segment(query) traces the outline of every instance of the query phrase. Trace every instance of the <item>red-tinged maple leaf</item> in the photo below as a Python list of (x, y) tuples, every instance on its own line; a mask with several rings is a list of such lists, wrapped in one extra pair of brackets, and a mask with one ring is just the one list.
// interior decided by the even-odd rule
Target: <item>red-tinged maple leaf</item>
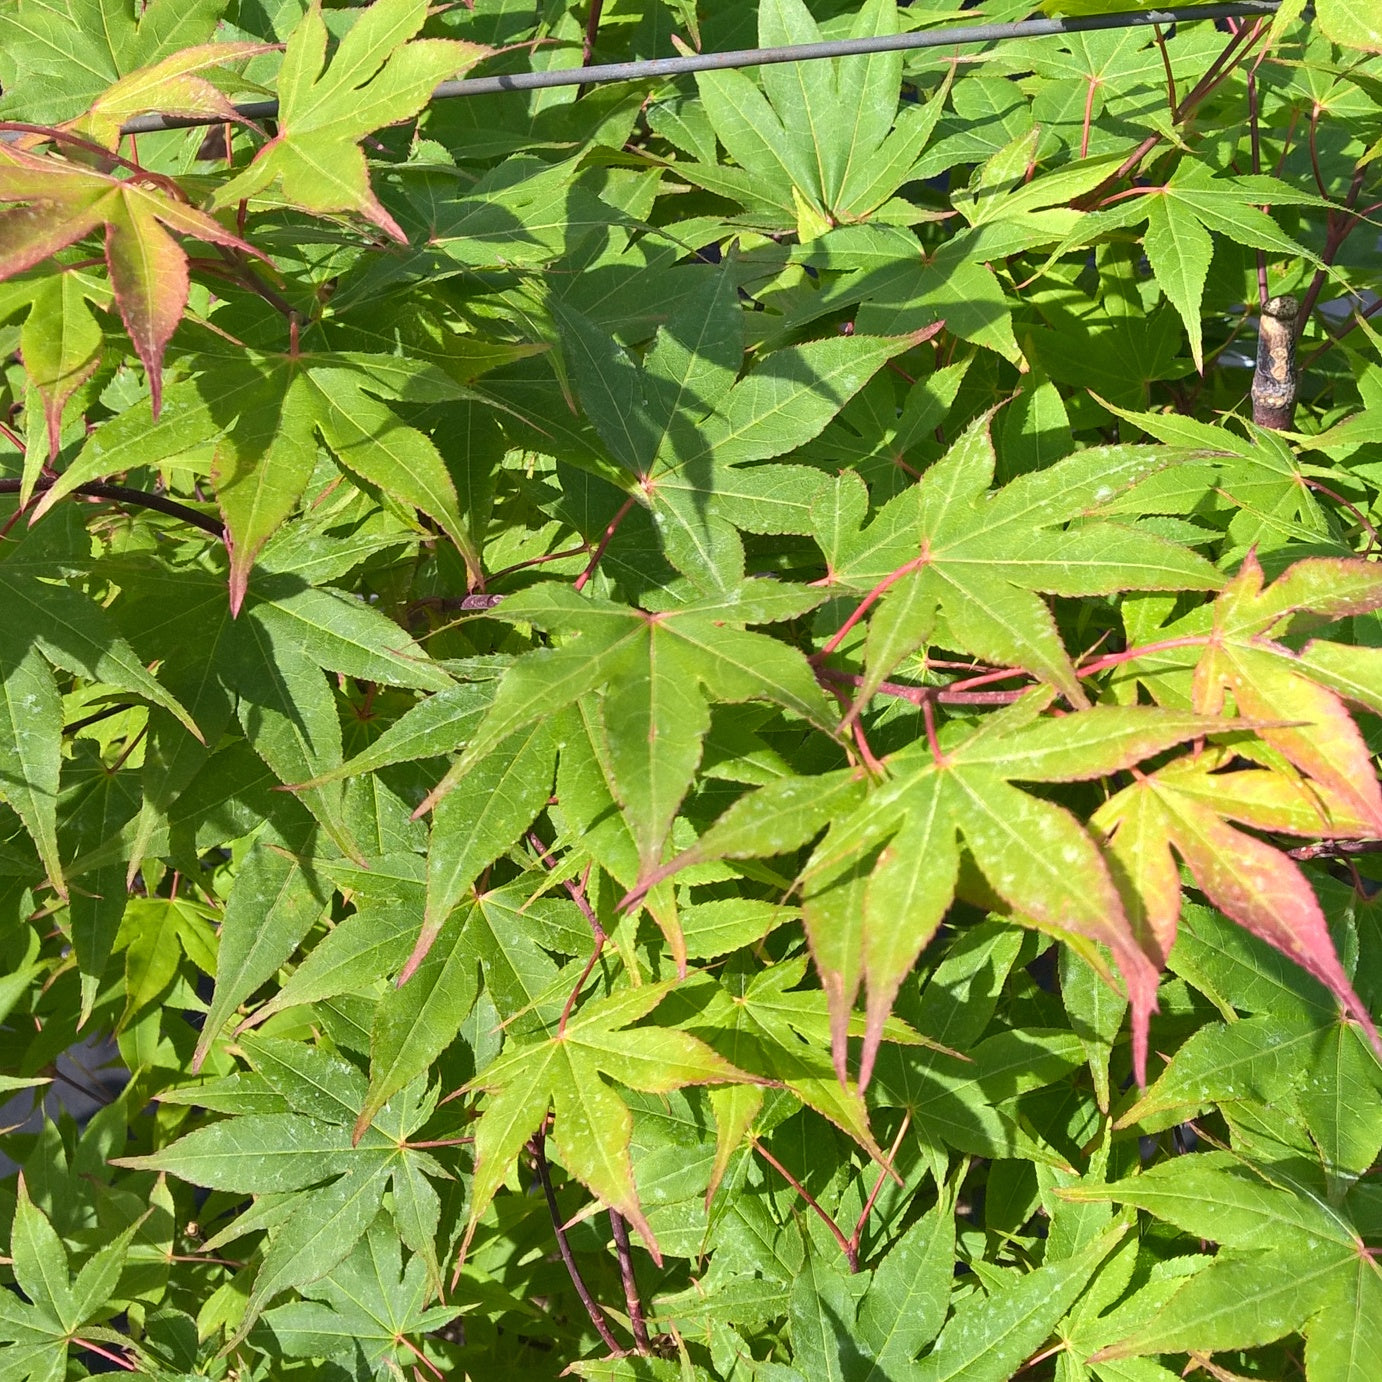
[(244, 122), (229, 98), (199, 72), (271, 50), (272, 45), (254, 42), (200, 44), (182, 50), (122, 77), (93, 101), (87, 112), (61, 126), (114, 150), (118, 145), (122, 123), (147, 111), (185, 117), (215, 115), (227, 121)]
[(1091, 827), (1106, 834), (1105, 852), (1127, 916), (1145, 952), (1160, 967), (1174, 942), (1180, 913), (1181, 887), (1175, 855), (1185, 863), (1203, 894), (1224, 914), (1281, 951), (1326, 985), (1378, 1046), (1378, 1036), (1337, 957), (1326, 922), (1310, 883), (1295, 862), (1279, 849), (1234, 827), (1233, 821), (1259, 830), (1316, 838), (1368, 838), (1375, 832), (1371, 815), (1359, 807), (1357, 793), (1270, 769), (1253, 768), (1223, 771), (1234, 758), (1233, 749), (1216, 748), (1177, 760), (1151, 774), (1138, 774), (1135, 782), (1105, 803), (1091, 819)]
[(223, 207), (260, 194), (277, 182), (285, 200), (318, 214), (353, 211), (369, 220), (394, 239), (406, 243), (406, 235), (373, 193), (360, 141), (380, 128), (412, 118), (423, 109), (437, 83), (471, 67), (490, 50), (475, 44), (441, 39), (413, 39), (428, 17), (427, 0), (377, 0), (352, 24), (327, 64), (328, 33), (319, 0), (315, 0), (288, 40), (278, 83), (279, 111), (278, 134), (260, 150), (252, 163), (216, 193), (216, 205)]
[(1218, 715), (1230, 693), (1241, 716), (1262, 724), (1261, 737), (1333, 795), (1375, 836), (1382, 835), (1382, 794), (1368, 748), (1340, 697), (1314, 679), (1307, 663), (1272, 636), (1293, 614), (1308, 613), (1335, 619), (1382, 607), (1382, 572), (1373, 563), (1344, 559), (1309, 559), (1296, 563), (1264, 591), (1262, 567), (1251, 552), (1240, 570), (1213, 603), (1213, 626), (1205, 652), (1195, 671), (1193, 691), (1196, 710)]
[(203, 212), (173, 198), (167, 180), (115, 176), (50, 155), (38, 155), (0, 144), (0, 202), (13, 204), (0, 213), (0, 280), (22, 273), (102, 227), (105, 231), (105, 258), (122, 319), (148, 375), (155, 417), (161, 404), (161, 366), (165, 348), (186, 307), (189, 290), (188, 258), (170, 230), (264, 258), (259, 252)]

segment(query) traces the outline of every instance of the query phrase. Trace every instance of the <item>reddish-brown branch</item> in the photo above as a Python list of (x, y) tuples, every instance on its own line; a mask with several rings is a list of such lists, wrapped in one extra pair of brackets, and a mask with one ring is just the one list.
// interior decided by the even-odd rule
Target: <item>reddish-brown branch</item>
[(487, 582), (497, 580), (512, 573), (537, 565), (588, 553), (590, 549), (589, 544), (584, 543), (578, 546), (515, 563), (492, 574), (487, 578)]
[(1287, 849), (1283, 852), (1293, 859), (1300, 861), (1339, 858), (1346, 858), (1351, 855), (1365, 855), (1382, 853), (1382, 840), (1329, 840)]
[[(850, 1240), (857, 1256), (861, 1244), (862, 1234), (883, 1185), (888, 1178), (886, 1171), (880, 1170), (877, 1180), (860, 1213)], [(892, 1165), (910, 1124), (911, 1111), (907, 1110), (888, 1154), (888, 1164)]]
[(93, 1342), (74, 1336), (71, 1341), (73, 1345), (98, 1355), (124, 1370), (132, 1372), (137, 1370), (135, 1364)]
[[(224, 539), (224, 527), (218, 520), (164, 496), (124, 486), (93, 482), (75, 487), (71, 494), (106, 499), (116, 502), (154, 510), (187, 522), (220, 539)], [(22, 482), (19, 478), (2, 478), (0, 482), (0, 495), (20, 493)], [(46, 492), (56, 483), (55, 479), (46, 477), (38, 479), (32, 488), (35, 494)]]
[(905, 576), (917, 570), (929, 561), (929, 554), (924, 553), (890, 573), (865, 595), (855, 609), (836, 632), (810, 660), (814, 663), (818, 663), (833, 653), (872, 605), (894, 584)]
[[(916, 687), (884, 680), (875, 689), (875, 693), (906, 700), (919, 707), (929, 702), (945, 704), (978, 705), (1007, 705), (1018, 699), (1026, 692), (1027, 687), (1009, 691), (985, 692), (952, 691), (949, 687)], [(817, 680), (862, 686), (866, 680), (863, 676), (841, 672), (831, 668), (816, 668)]]
[(1321, 266), (1313, 275), (1300, 306), (1296, 322), (1296, 336), (1298, 341), (1304, 331), (1339, 251), (1352, 232), (1362, 221), (1361, 217), (1353, 214), (1366, 176), (1367, 164), (1359, 164), (1355, 169), (1345, 201), (1343, 211), (1329, 211), (1327, 218), (1326, 241), (1321, 253)]
[(1168, 110), (1173, 120), (1177, 107), (1176, 87), (1167, 45), (1160, 25), (1153, 25), (1153, 32), (1163, 63), (1167, 82), (1168, 104)]
[(595, 1328), (612, 1355), (622, 1352), (601, 1311), (582, 1278), (567, 1239), (551, 1180), (545, 1152), (545, 1130), (540, 1128), (529, 1145), (535, 1167), (548, 1207), (560, 1254), (574, 1288)]
[[(409, 1349), (430, 1372), (437, 1378), (444, 1378), (444, 1374), (440, 1370), (431, 1360), (427, 1358), (420, 1348), (405, 1335), (400, 1334), (395, 1336), (394, 1341), (396, 1345), (401, 1345)], [(415, 1376), (417, 1371), (415, 1367)]]
[(49, 141), (65, 143), (84, 150), (125, 168), (138, 178), (154, 184), (178, 201), (184, 203), (188, 200), (182, 190), (172, 178), (152, 171), (95, 142), (54, 127), (13, 121), (0, 121), (0, 131), (35, 134)]
[(750, 1144), (794, 1189), (825, 1226), (837, 1243), (849, 1264), (852, 1273), (858, 1273), (858, 1259), (857, 1248), (844, 1235), (835, 1221), (787, 1168), (756, 1138), (750, 1137)]
[[(1251, 171), (1255, 176), (1261, 173), (1261, 152), (1258, 93), (1256, 79), (1257, 64), (1253, 65), (1247, 76), (1247, 95), (1249, 119)], [(1259, 247), (1256, 251), (1256, 264), (1259, 295), (1258, 304), (1266, 304), (1270, 296), (1268, 285), (1266, 252)], [(1270, 208), (1265, 205), (1260, 208), (1265, 212)]]
[[(1228, 43), (1200, 80), (1173, 112), (1173, 124), (1183, 123), (1226, 77), (1234, 65), (1241, 61), (1247, 49), (1263, 33), (1263, 21), (1257, 20), (1251, 28), (1244, 26), (1232, 35)], [(1086, 209), (1101, 204), (1103, 190), (1119, 182), (1138, 167), (1146, 156), (1162, 142), (1164, 136), (1159, 132), (1147, 136), (1116, 170), (1079, 202)]]
[[(563, 1034), (580, 993), (601, 956), (607, 937), (606, 933), (589, 901), (588, 882), (591, 868), (588, 864), (580, 880), (563, 880), (563, 885), (591, 927), (595, 944), (591, 955), (567, 999), (559, 1019), (558, 1035)], [(528, 839), (546, 868), (553, 871), (558, 865), (547, 847), (535, 832), (529, 832)]]
[(631, 1246), (625, 1219), (615, 1209), (609, 1208), (608, 1215), (628, 1311), (631, 1329), (639, 1353), (646, 1355), (653, 1352), (634, 1272)]
[(1110, 653), (1077, 667), (1077, 675), (1084, 677), (1094, 675), (1110, 667), (1156, 653), (1186, 647), (1202, 646), (1208, 642), (1207, 635), (1173, 638), (1115, 653)]
[(573, 583), (575, 590), (581, 591), (593, 576), (610, 542), (613, 538), (623, 520), (637, 501), (634, 496), (629, 496), (606, 528), (586, 567)]
[(558, 1036), (563, 1035), (570, 1017), (580, 993), (601, 956), (606, 938), (602, 932), (597, 938), (591, 955), (568, 996), (559, 1019), (557, 1032)]
[(1324, 494), (1348, 510), (1368, 535), (1368, 542), (1363, 555), (1364, 559), (1370, 557), (1374, 550), (1382, 545), (1382, 539), (1373, 523), (1348, 499), (1320, 481), (1307, 477), (1303, 477), (1305, 484), (1310, 488)]

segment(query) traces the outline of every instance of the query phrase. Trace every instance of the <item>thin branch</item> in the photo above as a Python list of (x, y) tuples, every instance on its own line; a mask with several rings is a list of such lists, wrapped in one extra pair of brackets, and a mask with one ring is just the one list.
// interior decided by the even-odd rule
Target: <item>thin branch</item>
[(572, 587), (577, 591), (581, 591), (594, 574), (610, 542), (613, 538), (622, 522), (636, 502), (635, 496), (629, 496), (607, 526), (586, 567), (575, 580)]
[[(563, 879), (563, 885), (591, 927), (595, 943), (592, 953), (568, 996), (559, 1019), (557, 1033), (563, 1034), (580, 993), (602, 954), (607, 938), (605, 931), (589, 901), (588, 888), (590, 864), (580, 880)], [(558, 864), (536, 832), (529, 832), (528, 839), (546, 868), (553, 871)]]
[(611, 1207), (608, 1215), (617, 1256), (631, 1327), (639, 1353), (650, 1355), (653, 1351), (633, 1268), (631, 1246), (626, 1223), (622, 1215)]
[[(865, 1203), (857, 1220), (851, 1239), (857, 1254), (861, 1243), (862, 1233), (884, 1183), (888, 1179), (886, 1171), (880, 1170), (875, 1184)], [(911, 1110), (907, 1110), (888, 1154), (888, 1164), (892, 1165), (900, 1148), (903, 1139), (910, 1125)]]
[(1306, 486), (1321, 493), (1334, 500), (1350, 512), (1363, 530), (1368, 534), (1368, 542), (1363, 554), (1364, 559), (1369, 558), (1375, 549), (1382, 546), (1382, 537), (1375, 526), (1358, 507), (1341, 494), (1316, 479), (1303, 477)]
[(1382, 309), (1382, 298), (1380, 298), (1362, 311), (1356, 311), (1346, 324), (1334, 335), (1326, 339), (1299, 367), (1302, 373), (1323, 354), (1349, 334), (1361, 321), (1369, 319)]
[(545, 1152), (545, 1129), (539, 1129), (530, 1144), (536, 1171), (546, 1199), (560, 1254), (576, 1292), (601, 1338), (612, 1354), (622, 1354), (622, 1349), (610, 1330), (602, 1312), (589, 1291), (581, 1275), (568, 1242), (553, 1188)]
[(124, 1370), (132, 1372), (137, 1370), (136, 1365), (93, 1342), (75, 1336), (71, 1339), (72, 1345), (96, 1354)]
[[(1005, 691), (984, 692), (980, 691), (952, 691), (946, 687), (918, 687), (884, 680), (875, 689), (875, 693), (906, 700), (919, 707), (931, 702), (946, 704), (975, 705), (1007, 705), (1020, 698), (1028, 688)], [(816, 668), (817, 680), (862, 686), (865, 680), (863, 676), (841, 672), (831, 668)]]
[(1340, 858), (1351, 856), (1377, 854), (1382, 853), (1382, 840), (1330, 840), (1288, 849), (1284, 851), (1291, 858), (1300, 861)]
[(750, 1137), (750, 1144), (793, 1188), (827, 1228), (847, 1259), (852, 1274), (859, 1270), (857, 1247), (846, 1238), (835, 1221), (792, 1174), (757, 1138)]
[(868, 610), (891, 586), (929, 561), (929, 553), (924, 553), (891, 572), (875, 585), (863, 598), (841, 626), (809, 660), (815, 664), (832, 654)]
[(1177, 98), (1175, 81), (1165, 37), (1162, 32), (1161, 25), (1153, 25), (1153, 32), (1162, 59), (1167, 81), (1168, 103), (1168, 110), (1174, 120), (1177, 107)]
[[(189, 523), (223, 541), (226, 531), (220, 521), (179, 502), (160, 495), (124, 486), (92, 481), (76, 487), (71, 493), (150, 509)], [(20, 478), (0, 478), (0, 495), (18, 494), (24, 485)], [(44, 477), (35, 482), (33, 489), (35, 493), (47, 492), (56, 483), (56, 479)]]
[(83, 729), (135, 707), (133, 703), (120, 703), (108, 706), (83, 718), (63, 726), (61, 732), (65, 736), (74, 735)]
[[(1261, 175), (1261, 148), (1258, 92), (1256, 78), (1256, 63), (1247, 75), (1247, 95), (1249, 119), (1251, 170), (1254, 175)], [(1265, 305), (1270, 298), (1267, 271), (1266, 251), (1259, 247), (1256, 251), (1256, 265), (1259, 294), (1258, 303)], [(1265, 212), (1269, 209), (1265, 205), (1260, 208)]]

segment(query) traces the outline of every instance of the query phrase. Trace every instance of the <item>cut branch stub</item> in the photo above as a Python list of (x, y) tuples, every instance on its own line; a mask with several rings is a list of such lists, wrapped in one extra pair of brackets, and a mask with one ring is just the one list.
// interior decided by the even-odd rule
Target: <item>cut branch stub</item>
[(1286, 430), (1292, 427), (1298, 384), (1296, 360), (1296, 324), (1300, 305), (1294, 297), (1278, 296), (1269, 299), (1263, 306), (1260, 319), (1257, 361), (1252, 384), (1253, 421), (1259, 426), (1273, 430)]

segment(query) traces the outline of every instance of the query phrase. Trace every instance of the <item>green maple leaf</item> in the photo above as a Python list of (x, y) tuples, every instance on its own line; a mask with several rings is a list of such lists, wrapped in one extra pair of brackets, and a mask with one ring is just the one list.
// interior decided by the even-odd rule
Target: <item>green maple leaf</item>
[(91, 1257), (72, 1278), (66, 1248), (42, 1210), (34, 1205), (21, 1172), (10, 1242), (10, 1263), (16, 1282), (28, 1302), (8, 1290), (0, 1298), (0, 1341), (8, 1345), (0, 1351), (0, 1375), (17, 1382), (59, 1382), (67, 1376), (69, 1347), (83, 1339), (133, 1350), (132, 1340), (100, 1323), (117, 1312), (109, 1303), (115, 1292), (133, 1238), (141, 1223), (133, 1223)]
[(327, 32), (319, 0), (315, 0), (289, 38), (279, 78), (279, 131), (244, 171), (217, 190), (215, 205), (225, 207), (260, 194), (277, 180), (285, 200), (318, 214), (355, 211), (397, 240), (406, 242), (405, 234), (373, 193), (360, 141), (382, 127), (412, 118), (423, 108), (437, 83), (470, 67), (489, 51), (477, 45), (446, 40), (412, 40), (425, 21), (428, 0), (378, 0), (356, 20), (326, 65)]
[(102, 606), (54, 578), (86, 566), (85, 534), (78, 526), (54, 524), (52, 533), (0, 548), (0, 595), (8, 612), (0, 645), (0, 793), (25, 823), (54, 887), (67, 894), (57, 841), (57, 795), (62, 762), (62, 703), (54, 669), (116, 687), (167, 711), (186, 731), (201, 740), (201, 732), (187, 708), (146, 669)]
[[(181, 568), (140, 563), (120, 571), (118, 579), (131, 596), (116, 606), (127, 632), (144, 655), (160, 659), (163, 677), (187, 695), (193, 717), (213, 742), (237, 716), (248, 742), (284, 785), (323, 782), (296, 793), (344, 854), (360, 856), (347, 815), (343, 782), (332, 775), (344, 762), (341, 726), (333, 692), (322, 671), (395, 685), (441, 691), (454, 683), (398, 625), (374, 608), (335, 589), (310, 584), (298, 566), (315, 576), (313, 546), (297, 547), (286, 535), (281, 545), (270, 549), (251, 583), (239, 618), (233, 618), (225, 600), (224, 569), (195, 562)], [(166, 746), (150, 765), (149, 787), (155, 823), (205, 760), (205, 752), (169, 728)]]
[(1026, 919), (1059, 935), (1108, 945), (1126, 982), (1133, 1011), (1134, 1055), (1139, 1074), (1145, 1063), (1146, 1024), (1155, 1003), (1157, 973), (1130, 929), (1117, 890), (1093, 841), (1067, 810), (1016, 789), (1010, 781), (1078, 781), (1102, 776), (1225, 724), (1210, 717), (1167, 713), (1139, 707), (1101, 707), (1075, 716), (1024, 724), (1032, 712), (1017, 706), (978, 728), (951, 723), (940, 733), (936, 754), (925, 744), (911, 746), (886, 759), (886, 776), (863, 790), (845, 774), (787, 779), (743, 798), (688, 851), (646, 878), (643, 887), (692, 862), (715, 857), (781, 853), (808, 841), (829, 821), (830, 827), (802, 870), (803, 916), (814, 959), (830, 1002), (835, 1067), (843, 1080), (852, 1007), (861, 984), (866, 985), (868, 1018), (860, 1077), (866, 1084), (885, 1020), (904, 976), (939, 926), (955, 895), (960, 875), (960, 836), (992, 891)]
[[(773, 215), (779, 225), (801, 227), (803, 240), (829, 225), (865, 220), (907, 182), (945, 104), (945, 90), (924, 105), (897, 105), (903, 63), (900, 53), (882, 53), (760, 70), (761, 87), (740, 71), (698, 73), (697, 82), (710, 125), (737, 167), (698, 161), (678, 164), (678, 172), (702, 186)], [(758, 39), (763, 46), (821, 42), (821, 31), (802, 0), (766, 0), (759, 10)], [(870, 37), (899, 32), (895, 0), (868, 0), (850, 28), (850, 37)]]
[(1382, 1360), (1377, 1341), (1382, 1322), (1382, 1279), (1372, 1247), (1351, 1220), (1347, 1203), (1337, 1208), (1287, 1166), (1255, 1167), (1231, 1153), (1207, 1152), (1184, 1162), (1163, 1163), (1136, 1177), (1109, 1185), (1079, 1185), (1057, 1192), (1070, 1200), (1135, 1205), (1195, 1236), (1222, 1245), (1212, 1263), (1188, 1278), (1152, 1318), (1129, 1336), (1108, 1340), (1108, 1327), (1087, 1329), (1081, 1343), (1100, 1344), (1091, 1361), (1187, 1351), (1215, 1352), (1259, 1346), (1296, 1331), (1306, 1333), (1306, 1375), (1313, 1382), (1362, 1382)]
[[(25, 372), (41, 397), (48, 435), (48, 460), (50, 465), (58, 458), (63, 411), (67, 402), (100, 364), (104, 334), (90, 306), (109, 310), (111, 303), (110, 285), (91, 273), (65, 266), (59, 274), (15, 281), (0, 296), (0, 315), (9, 315), (25, 302), (29, 307), (19, 340)], [(33, 448), (26, 458), (22, 504), (31, 499), (31, 487), (40, 472), (41, 454)]]
[(423, 1258), (414, 1255), (404, 1265), (398, 1237), (379, 1219), (345, 1259), (323, 1279), (300, 1290), (305, 1299), (269, 1310), (262, 1318), (285, 1354), (291, 1357), (338, 1357), (353, 1360), (361, 1347), (371, 1367), (387, 1364), (398, 1366), (419, 1356), (403, 1342), (408, 1336), (425, 1334), (440, 1328), (461, 1312), (459, 1307), (426, 1305), (432, 1289)]
[(833, 336), (761, 354), (742, 375), (744, 326), (732, 276), (722, 271), (673, 310), (638, 363), (610, 334), (569, 305), (553, 304), (569, 368), (583, 407), (618, 470), (604, 470), (639, 502), (652, 508), (667, 559), (703, 589), (721, 591), (743, 575), (743, 552), (733, 528), (762, 533), (810, 532), (810, 498), (824, 481), (820, 470), (784, 461), (761, 465), (811, 441), (885, 363), (934, 333), (926, 330), (886, 336)]
[[(892, 1169), (869, 1128), (868, 1112), (858, 1086), (838, 1080), (830, 1056), (831, 1022), (825, 995), (818, 990), (797, 988), (807, 973), (805, 957), (786, 960), (758, 970), (733, 962), (715, 983), (693, 980), (679, 987), (668, 1005), (667, 1015), (680, 1014), (684, 1026), (732, 1064), (767, 1083), (781, 1083), (806, 1105), (840, 1128), (883, 1168)], [(717, 1147), (706, 1199), (712, 1197), (733, 1155), (751, 1131), (764, 1104), (764, 1090), (754, 1084), (713, 1089), (710, 1098), (716, 1117)], [(909, 1046), (924, 1044), (923, 1039), (897, 1018), (887, 1020), (880, 1035), (887, 1041)], [(864, 1035), (863, 1019), (851, 1020), (850, 1036)]]
[[(1225, 426), (1215, 426), (1191, 418), (1167, 414), (1129, 412), (1101, 399), (1102, 405), (1165, 444), (1201, 452), (1219, 492), (1236, 510), (1228, 528), (1233, 545), (1230, 556), (1256, 549), (1264, 552), (1302, 541), (1317, 547), (1334, 546), (1344, 551), (1336, 526), (1310, 486), (1312, 476), (1328, 477), (1333, 471), (1302, 462), (1282, 435), (1244, 422), (1246, 437)], [(1123, 504), (1136, 504), (1136, 492), (1125, 496)], [(1121, 505), (1116, 499), (1106, 512), (1117, 514)]]
[(663, 1093), (692, 1084), (720, 1084), (752, 1080), (694, 1036), (665, 1028), (632, 1028), (628, 1026), (649, 1014), (669, 993), (672, 983), (647, 984), (583, 1006), (559, 1032), (545, 1041), (509, 1045), (472, 1084), (488, 1092), (475, 1131), (475, 1161), (466, 1242), (527, 1142), (540, 1129), (551, 1107), (555, 1116), (550, 1137), (564, 1166), (597, 1197), (636, 1226), (656, 1260), (662, 1261), (659, 1247), (640, 1207), (629, 1152), (633, 1116), (608, 1081), (614, 1081), (648, 1093)]
[(155, 0), (141, 7), (132, 0), (48, 0), (7, 6), (0, 14), (0, 116), (53, 125), (80, 115), (106, 90), (140, 69), (169, 60), (208, 43), (224, 8), (223, 0)]
[(534, 586), (509, 598), (495, 611), (506, 620), (527, 623), (566, 636), (555, 646), (525, 654), (506, 672), (490, 711), (454, 767), (428, 800), (435, 804), (514, 732), (543, 719), (602, 687), (603, 723), (615, 789), (645, 869), (659, 864), (673, 818), (695, 775), (713, 701), (771, 700), (816, 726), (829, 727), (831, 718), (827, 702), (802, 654), (785, 644), (744, 627), (793, 618), (820, 603), (819, 592), (765, 580), (746, 580), (723, 596), (644, 610), (593, 597), (553, 583)]
[(41, 499), (34, 516), (40, 517), (82, 483), (164, 458), (186, 460), (186, 451), (213, 438), (208, 468), (228, 533), (231, 607), (237, 613), (247, 591), (252, 566), (265, 544), (296, 510), (317, 465), (317, 439), (320, 435), (349, 477), (433, 518), (457, 545), (472, 575), (479, 576), (479, 556), (460, 511), (455, 483), (431, 438), (404, 423), (382, 399), (429, 401), (469, 397), (469, 391), (433, 364), (385, 354), (334, 352), (322, 354), (241, 352), (199, 355), (197, 378), (175, 384), (168, 394), (169, 416), (160, 424), (136, 407), (102, 429)]
[(1156, 279), (1184, 321), (1195, 365), (1203, 373), (1201, 306), (1216, 237), (1295, 259), (1300, 257), (1319, 265), (1319, 258), (1278, 228), (1262, 204), (1329, 207), (1327, 200), (1268, 175), (1218, 175), (1206, 163), (1186, 158), (1165, 184), (1134, 188), (1135, 196), (1112, 208), (1087, 214), (1052, 254), (1055, 258), (1076, 244), (1089, 244), (1102, 233), (1147, 221), (1143, 244)]
[(155, 418), (161, 403), (161, 370), (165, 348), (187, 305), (190, 285), (187, 256), (170, 231), (264, 258), (260, 252), (220, 225), (214, 218), (171, 195), (169, 180), (148, 175), (120, 178), (53, 156), (39, 156), (6, 144), (0, 146), (0, 203), (20, 203), (0, 212), (0, 279), (8, 278), (38, 264), (101, 228), (105, 233), (104, 255), (121, 317), (148, 375)]
[[(340, 1057), (299, 1042), (253, 1035), (244, 1038), (244, 1051), (268, 1089), (279, 1097), (283, 1111), (233, 1116), (194, 1131), (149, 1156), (120, 1159), (116, 1164), (167, 1172), (193, 1184), (262, 1198), (243, 1216), (239, 1232), (266, 1225), (272, 1230), (240, 1332), (242, 1338), (268, 1300), (283, 1290), (317, 1282), (346, 1258), (377, 1218), (384, 1191), (392, 1189), (395, 1234), (425, 1262), (432, 1283), (439, 1281), (435, 1239), (441, 1204), (431, 1181), (449, 1177), (429, 1153), (409, 1146), (407, 1139), (430, 1117), (436, 1097), (424, 1097), (419, 1084), (401, 1092), (357, 1138), (351, 1134), (366, 1098), (367, 1082), (360, 1071)], [(262, 1216), (276, 1204), (273, 1197), (297, 1192), (293, 1216)]]
[(1208, 563), (1185, 548), (1131, 527), (1079, 520), (1110, 497), (1168, 463), (1168, 456), (1148, 447), (1099, 448), (1078, 454), (990, 493), (996, 460), (986, 418), (981, 418), (912, 487), (886, 504), (866, 527), (862, 489), (820, 509), (816, 537), (828, 557), (829, 588), (865, 595), (865, 608), (877, 600), (870, 619), (861, 703), (905, 656), (929, 641), (970, 653), (996, 665), (1025, 668), (1061, 691), (1078, 707), (1088, 703), (1046, 604), (1036, 592), (1083, 597), (1129, 589), (1216, 589), (1223, 581)]

